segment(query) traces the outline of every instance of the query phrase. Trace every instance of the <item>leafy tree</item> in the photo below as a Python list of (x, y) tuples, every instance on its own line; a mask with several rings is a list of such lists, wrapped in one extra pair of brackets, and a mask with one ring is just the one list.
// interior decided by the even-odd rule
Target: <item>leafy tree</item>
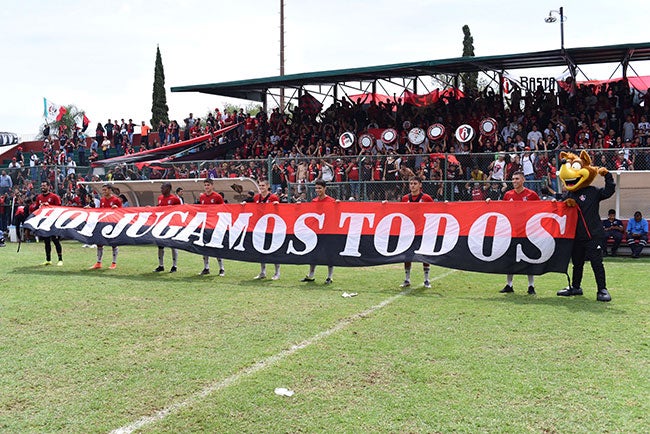
[[(464, 91), (469, 94), (476, 93), (478, 89), (478, 72), (469, 72), (460, 74), (460, 76)], [(463, 44), (463, 50), (462, 57), (475, 57), (473, 39), (468, 25), (463, 25), (462, 30), (464, 35)]]
[(47, 124), (50, 128), (50, 136), (57, 137), (63, 132), (69, 137), (71, 137), (77, 127), (82, 125), (83, 117), (85, 112), (74, 105), (64, 105), (66, 112), (59, 121), (53, 121), (48, 124), (45, 123), (41, 125), (37, 139), (43, 139), (47, 138), (43, 133), (44, 130)]
[(155, 130), (161, 120), (166, 124), (169, 122), (169, 108), (166, 101), (165, 78), (161, 55), (159, 47), (157, 46), (155, 65), (152, 99), (152, 114), (151, 125)]

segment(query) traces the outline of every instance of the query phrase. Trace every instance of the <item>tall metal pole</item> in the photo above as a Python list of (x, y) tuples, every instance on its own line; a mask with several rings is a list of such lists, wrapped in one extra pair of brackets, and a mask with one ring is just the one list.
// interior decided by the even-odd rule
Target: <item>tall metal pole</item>
[(560, 6), (560, 47), (564, 52), (564, 7)]
[[(280, 76), (284, 76), (284, 0), (280, 0)], [(282, 86), (280, 89), (280, 112), (284, 114), (284, 89)]]

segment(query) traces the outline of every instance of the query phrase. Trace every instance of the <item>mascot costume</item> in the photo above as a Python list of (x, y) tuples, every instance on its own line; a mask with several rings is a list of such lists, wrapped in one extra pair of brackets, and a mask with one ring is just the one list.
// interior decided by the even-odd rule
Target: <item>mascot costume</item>
[[(572, 253), (572, 262), (573, 266), (572, 277), (568, 287), (557, 292), (557, 296), (574, 296), (584, 294), (581, 285), (585, 260), (590, 261), (597, 285), (597, 301), (610, 302), (611, 297), (606, 287), (606, 278), (603, 264), (601, 243), (605, 236), (599, 212), (599, 202), (613, 196), (615, 189), (615, 184), (612, 176), (606, 168), (592, 166), (590, 156), (583, 150), (579, 156), (572, 153), (560, 152), (561, 167), (558, 175), (567, 191), (561, 197), (569, 207), (576, 206), (579, 213)], [(605, 188), (597, 188), (591, 185), (597, 174), (605, 177)]]

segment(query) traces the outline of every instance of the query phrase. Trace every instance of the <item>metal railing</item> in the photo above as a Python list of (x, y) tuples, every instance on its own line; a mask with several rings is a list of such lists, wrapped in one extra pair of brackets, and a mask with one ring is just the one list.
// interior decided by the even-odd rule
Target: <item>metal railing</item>
[[(166, 179), (241, 177), (269, 180), (274, 192), (279, 192), (285, 202), (312, 200), (313, 196), (313, 181), (319, 177), (328, 181), (328, 193), (339, 200), (379, 201), (386, 200), (390, 201), (399, 200), (407, 191), (408, 178), (414, 175), (422, 178), (424, 191), (438, 201), (477, 200), (483, 196), (497, 197), (510, 187), (509, 180), (513, 171), (519, 168), (523, 154), (495, 153), (451, 154), (438, 153), (403, 155), (364, 154), (352, 156), (332, 155), (324, 157), (300, 156), (245, 160), (215, 160), (156, 163), (139, 167), (135, 164), (118, 164), (101, 168), (93, 168), (88, 166), (44, 165), (16, 169), (4, 168), (12, 178), (14, 187), (9, 191), (0, 191), (0, 195), (7, 193), (1, 212), (10, 218), (17, 198), (19, 204), (26, 196), (37, 194), (40, 181), (49, 181), (54, 187), (54, 191), (65, 200), (66, 195), (74, 193), (77, 182), (80, 178), (87, 181)], [(587, 149), (595, 165), (603, 166), (616, 173), (617, 194), (601, 206), (608, 206), (620, 211), (621, 217), (629, 217), (635, 208), (647, 214), (650, 180), (648, 174), (641, 171), (650, 171), (650, 148), (625, 148), (621, 149)], [(558, 151), (550, 151), (546, 153), (536, 152), (537, 162), (527, 180), (527, 186), (545, 197), (549, 189), (560, 191), (561, 187), (556, 175), (559, 168)], [(505, 165), (505, 175), (502, 180), (493, 170), (497, 162)]]

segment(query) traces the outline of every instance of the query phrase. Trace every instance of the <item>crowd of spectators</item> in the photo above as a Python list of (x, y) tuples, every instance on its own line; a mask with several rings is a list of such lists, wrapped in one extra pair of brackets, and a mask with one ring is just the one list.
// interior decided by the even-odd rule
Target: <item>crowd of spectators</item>
[[(66, 205), (73, 203), (78, 195), (77, 183), (81, 180), (168, 179), (234, 177), (245, 176), (269, 181), (273, 192), (288, 200), (304, 200), (306, 189), (299, 187), (320, 178), (346, 186), (332, 191), (341, 198), (382, 200), (400, 197), (406, 185), (405, 180), (414, 175), (424, 180), (424, 190), (436, 200), (478, 200), (501, 197), (512, 174), (519, 169), (524, 172), (528, 187), (543, 193), (546, 186), (556, 188), (557, 154), (559, 150), (588, 151), (595, 163), (611, 170), (650, 169), (650, 91), (643, 95), (631, 90), (625, 80), (600, 85), (546, 91), (541, 88), (522, 96), (517, 88), (506, 105), (492, 89), (460, 98), (449, 96), (427, 106), (415, 106), (397, 98), (380, 103), (358, 99), (341, 98), (325, 109), (312, 105), (298, 105), (282, 113), (277, 107), (269, 114), (261, 111), (245, 114), (243, 109), (209, 112), (202, 120), (190, 113), (181, 126), (177, 121), (163, 122), (153, 128), (143, 121), (138, 127), (131, 119), (97, 124), (94, 136), (87, 138), (77, 130), (68, 137), (63, 133), (57, 140), (46, 139), (41, 153), (31, 152), (26, 156), (20, 147), (6, 169), (11, 185), (0, 177), (0, 201), (4, 206), (2, 229), (6, 229), (8, 218), (7, 204), (12, 203), (14, 209), (35, 194), (34, 186), (45, 180), (53, 184)], [(223, 159), (145, 166), (140, 169), (132, 165), (119, 164), (106, 167), (106, 174), (100, 177), (92, 174), (90, 164), (98, 160), (155, 148), (217, 131), (232, 124), (238, 126), (226, 139), (236, 144)], [(380, 139), (367, 149), (356, 143), (345, 149), (339, 145), (339, 137), (345, 132), (353, 132), (357, 138), (366, 133), (393, 127), (398, 133), (395, 142), (383, 143)], [(425, 130), (433, 123), (444, 124), (446, 134), (438, 141), (426, 140), (416, 147), (408, 139), (408, 130), (416, 126)], [(469, 124), (477, 133), (472, 141), (460, 144), (453, 133), (460, 124)], [(485, 118), (494, 118), (500, 128), (489, 135), (481, 132), (480, 123)], [(203, 147), (214, 148), (224, 144), (225, 139), (214, 136)], [(362, 195), (360, 183), (373, 181), (378, 185)]]

